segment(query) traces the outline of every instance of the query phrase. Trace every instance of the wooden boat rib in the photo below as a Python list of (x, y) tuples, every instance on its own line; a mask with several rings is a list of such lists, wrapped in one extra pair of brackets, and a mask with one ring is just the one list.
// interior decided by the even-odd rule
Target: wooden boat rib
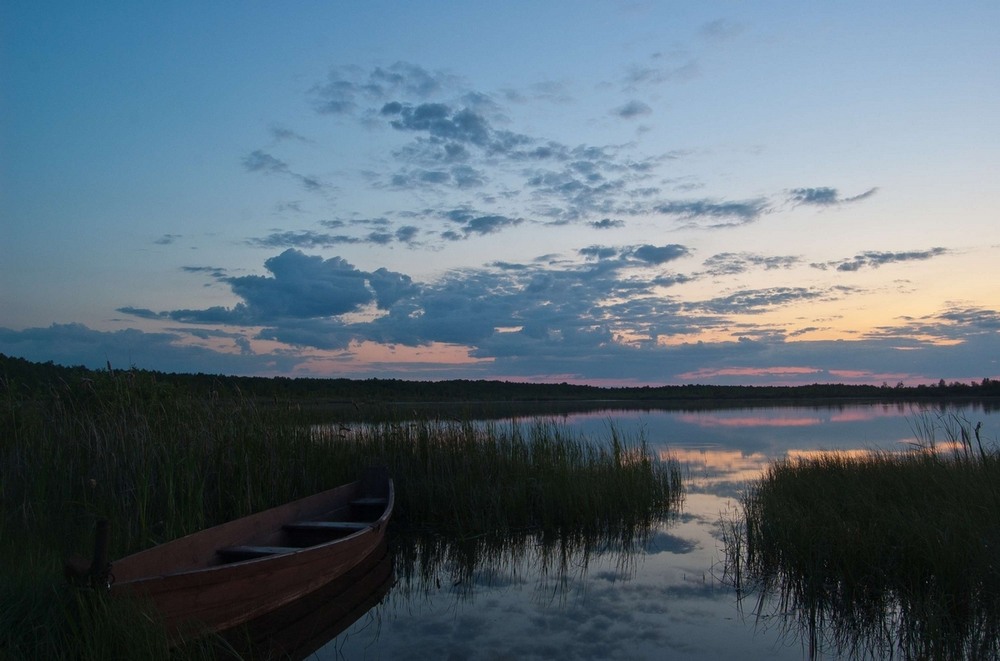
[(358, 481), (174, 540), (116, 561), (112, 565), (112, 594), (146, 598), (162, 617), (171, 636), (188, 632), (222, 631), (261, 616), (313, 592), (350, 571), (368, 557), (383, 541), (394, 504), (394, 486), (385, 469), (372, 469)]

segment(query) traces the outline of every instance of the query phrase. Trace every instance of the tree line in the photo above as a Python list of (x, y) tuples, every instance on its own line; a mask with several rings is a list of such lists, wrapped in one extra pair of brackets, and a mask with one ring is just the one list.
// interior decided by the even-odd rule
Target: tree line
[(237, 395), (263, 401), (287, 401), (324, 403), (455, 402), (565, 402), (581, 401), (638, 402), (675, 402), (800, 401), (822, 399), (867, 399), (889, 401), (906, 401), (943, 398), (1000, 398), (1000, 380), (987, 378), (968, 383), (940, 380), (936, 383), (907, 386), (820, 383), (796, 386), (717, 385), (699, 384), (628, 387), (609, 387), (562, 383), (532, 383), (496, 380), (466, 380), (416, 381), (397, 379), (298, 378), (229, 376), (199, 373), (169, 373), (137, 369), (117, 370), (109, 364), (105, 370), (95, 370), (80, 366), (60, 366), (50, 361), (42, 363), (0, 354), (0, 390), (18, 390), (26, 394), (58, 386), (100, 381), (102, 373), (125, 372), (152, 384), (162, 396), (174, 391), (214, 398)]

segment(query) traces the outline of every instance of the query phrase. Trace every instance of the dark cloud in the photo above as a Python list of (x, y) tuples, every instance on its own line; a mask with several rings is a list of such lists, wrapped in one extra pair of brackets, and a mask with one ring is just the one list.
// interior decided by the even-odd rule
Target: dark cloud
[(484, 235), (493, 234), (522, 223), (523, 219), (496, 214), (481, 214), (468, 209), (455, 209), (442, 214), (447, 220), (460, 226), (458, 230), (448, 230), (442, 233), (443, 237), (452, 240), (464, 239), (474, 235)]
[(767, 289), (751, 290), (742, 290), (729, 295), (698, 302), (693, 302), (686, 304), (690, 309), (701, 310), (717, 314), (758, 314), (774, 308), (797, 303), (821, 300), (836, 300), (851, 290), (844, 288), (821, 289), (800, 287), (776, 287)]
[(218, 350), (192, 344), (188, 339), (193, 336), (190, 329), (172, 332), (148, 332), (132, 329), (111, 332), (94, 330), (80, 324), (54, 324), (45, 328), (32, 328), (16, 331), (0, 327), (0, 353), (42, 362), (49, 361), (65, 365), (81, 365), (99, 370), (110, 363), (113, 367), (126, 369), (132, 367), (170, 372), (248, 375), (289, 374), (304, 360), (301, 356), (278, 354), (257, 355), (246, 351), (245, 335), (240, 334), (215, 334), (220, 338), (232, 338), (231, 351)]
[(316, 111), (325, 114), (347, 114), (357, 111), (361, 102), (376, 103), (400, 94), (422, 99), (426, 99), (454, 86), (458, 82), (455, 77), (442, 72), (431, 72), (417, 65), (404, 62), (398, 62), (388, 67), (376, 67), (367, 74), (358, 67), (340, 67), (332, 69), (326, 81), (313, 87), (311, 93)]
[(362, 243), (362, 239), (346, 235), (335, 235), (304, 230), (299, 231), (292, 231), (274, 232), (266, 236), (248, 239), (247, 243), (256, 247), (269, 248), (295, 247), (302, 248), (331, 247), (337, 245)]
[(400, 242), (410, 244), (414, 243), (416, 238), (419, 233), (419, 228), (409, 225), (398, 228), (395, 232), (396, 239)]
[(305, 143), (309, 143), (311, 141), (292, 130), (282, 126), (273, 125), (269, 127), (269, 132), (275, 141), (289, 141)]
[(825, 187), (817, 188), (799, 188), (791, 189), (790, 194), (791, 201), (798, 205), (831, 206), (843, 204), (862, 200), (872, 196), (877, 192), (878, 188), (872, 188), (860, 194), (848, 198), (841, 197), (838, 189)]
[(627, 90), (632, 90), (639, 86), (652, 85), (658, 85), (669, 82), (680, 82), (690, 80), (700, 75), (700, 68), (696, 60), (692, 59), (677, 61), (660, 53), (652, 55), (649, 63), (630, 67), (623, 82), (623, 87)]
[(647, 104), (637, 100), (633, 100), (613, 110), (613, 114), (624, 119), (633, 119), (637, 117), (650, 114), (653, 109)]
[(707, 199), (683, 201), (669, 201), (658, 204), (653, 207), (653, 211), (665, 215), (677, 216), (682, 219), (694, 221), (694, 224), (710, 227), (720, 227), (747, 224), (756, 220), (770, 208), (766, 199), (758, 199), (730, 202), (721, 202)]
[(287, 176), (296, 180), (307, 190), (313, 192), (322, 191), (326, 185), (316, 177), (293, 172), (286, 162), (262, 150), (255, 150), (243, 158), (243, 164), (246, 171), (267, 174), (278, 174)]
[(705, 260), (704, 264), (709, 274), (717, 276), (726, 275), (733, 275), (743, 273), (753, 268), (764, 268), (765, 270), (788, 269), (800, 263), (801, 258), (793, 256), (767, 256), (751, 253), (719, 253)]
[(244, 301), (231, 308), (214, 307), (204, 310), (177, 310), (169, 313), (172, 319), (192, 323), (220, 323), (259, 326), (284, 320), (323, 319), (357, 311), (372, 303), (382, 309), (391, 305), (405, 293), (414, 293), (417, 289), (408, 276), (381, 269), (371, 273), (360, 271), (340, 257), (325, 259), (307, 255), (297, 250), (289, 249), (265, 261), (264, 266), (272, 275), (229, 277), (222, 280)]
[(161, 245), (170, 245), (176, 242), (177, 239), (181, 238), (181, 235), (173, 234), (164, 234), (158, 239), (154, 240), (154, 244)]
[(260, 172), (269, 174), (278, 173), (288, 173), (288, 167), (287, 163), (261, 150), (256, 150), (247, 155), (243, 160), (244, 168), (249, 172)]
[(180, 268), (181, 270), (188, 273), (199, 274), (206, 274), (216, 279), (222, 279), (227, 276), (227, 272), (224, 268), (201, 266), (185, 266)]
[(901, 262), (916, 261), (922, 261), (952, 253), (948, 249), (941, 247), (935, 247), (928, 250), (893, 252), (867, 251), (856, 255), (852, 258), (821, 263), (812, 263), (811, 267), (823, 270), (834, 268), (839, 271), (856, 271), (866, 268), (878, 268), (883, 265)]
[(159, 319), (168, 318), (167, 314), (163, 312), (155, 312), (146, 308), (137, 308), (129, 306), (125, 306), (116, 309), (116, 311), (136, 317), (147, 319)]
[(641, 261), (653, 264), (662, 264), (688, 255), (689, 253), (686, 247), (676, 244), (670, 244), (662, 246), (645, 245), (632, 249), (632, 254)]
[(588, 224), (596, 229), (605, 229), (620, 228), (625, 226), (625, 222), (617, 219), (604, 218), (598, 221), (593, 221)]

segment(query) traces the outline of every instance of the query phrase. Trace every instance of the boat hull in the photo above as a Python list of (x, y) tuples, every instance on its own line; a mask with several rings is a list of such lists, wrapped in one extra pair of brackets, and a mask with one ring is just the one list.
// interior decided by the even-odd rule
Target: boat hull
[[(368, 475), (362, 480), (180, 538), (122, 559), (112, 564), (112, 594), (144, 599), (154, 608), (173, 637), (184, 637), (199, 633), (225, 630), (261, 616), (313, 592), (346, 573), (370, 556), (384, 539), (394, 502), (393, 482), (384, 475), (380, 478)], [(302, 542), (292, 542), (284, 526), (297, 521), (328, 521), (332, 520), (362, 520), (370, 525), (335, 539), (301, 546)], [(220, 550), (237, 545), (287, 549), (262, 557), (226, 563)], [(369, 513), (366, 517), (351, 503), (367, 498)]]

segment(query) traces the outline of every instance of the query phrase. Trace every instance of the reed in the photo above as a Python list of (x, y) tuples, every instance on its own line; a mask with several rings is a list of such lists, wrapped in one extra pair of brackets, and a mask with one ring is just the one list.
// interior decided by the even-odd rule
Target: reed
[(757, 594), (756, 614), (781, 614), (797, 625), (814, 652), (824, 642), (839, 651), (878, 658), (895, 653), (905, 658), (992, 658), (1000, 653), (1000, 570), (996, 553), (1000, 546), (1000, 454), (983, 448), (978, 431), (966, 425), (942, 444), (925, 435), (910, 452), (871, 452), (861, 457), (832, 453), (808, 459), (787, 459), (774, 462), (742, 499), (742, 518), (728, 524), (726, 546), (728, 571), (739, 590)]
[[(111, 521), (111, 559), (351, 480), (367, 465), (387, 464), (397, 484), (397, 527), (429, 533), (468, 536), (516, 530), (542, 530), (564, 535), (576, 530), (602, 531), (625, 539), (635, 535), (634, 526), (665, 516), (681, 497), (678, 465), (654, 458), (642, 440), (624, 440), (616, 433), (605, 443), (570, 436), (554, 425), (505, 426), (434, 420), (358, 424), (340, 435), (304, 423), (292, 407), (261, 408), (236, 390), (200, 397), (156, 381), (155, 375), (109, 370), (72, 383), (61, 381), (29, 391), (5, 378), (0, 383), (0, 657), (87, 658), (77, 647), (84, 641), (97, 659), (106, 646), (143, 650), (132, 658), (155, 658), (166, 646), (155, 627), (90, 623), (74, 627), (74, 594), (59, 583), (63, 559), (73, 552), (89, 553), (94, 522), (101, 517)], [(88, 616), (130, 621), (99, 598), (88, 607)], [(83, 640), (84, 630), (101, 632), (94, 641)]]

